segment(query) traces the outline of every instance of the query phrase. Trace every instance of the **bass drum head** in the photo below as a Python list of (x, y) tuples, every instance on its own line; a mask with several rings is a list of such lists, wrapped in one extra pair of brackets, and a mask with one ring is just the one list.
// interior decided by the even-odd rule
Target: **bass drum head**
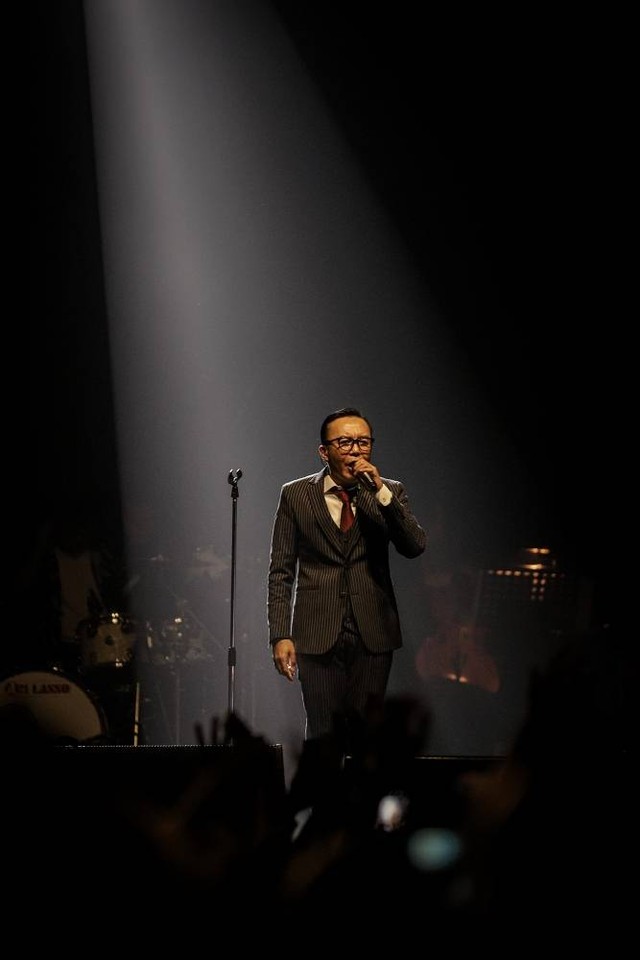
[(6, 677), (0, 682), (0, 707), (6, 718), (13, 717), (19, 726), (21, 716), (34, 722), (45, 741), (69, 743), (94, 740), (105, 736), (108, 730), (105, 717), (89, 693), (68, 677), (60, 672), (43, 670), (29, 670)]

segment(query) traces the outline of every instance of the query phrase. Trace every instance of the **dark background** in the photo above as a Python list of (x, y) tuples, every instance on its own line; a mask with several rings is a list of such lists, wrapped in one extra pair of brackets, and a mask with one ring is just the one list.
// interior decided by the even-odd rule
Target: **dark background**
[[(376, 14), (367, 3), (302, 3), (277, 0), (273, 5), (405, 240), (460, 351), (460, 365), (471, 370), (495, 414), (496, 423), (537, 487), (539, 518), (513, 516), (525, 536), (537, 528), (574, 567), (596, 580), (596, 617), (612, 617), (614, 574), (612, 471), (614, 424), (620, 416), (614, 383), (623, 317), (618, 304), (618, 275), (625, 260), (619, 207), (627, 201), (624, 169), (625, 89), (624, 24), (573, 19), (569, 14), (460, 12), (448, 14), (441, 7), (399, 3)], [(36, 489), (25, 527), (58, 495), (100, 498), (118, 524), (117, 459), (114, 434), (90, 108), (81, 3), (67, 0), (61, 4), (29, 3), (31, 101), (30, 282), (31, 314), (28, 365), (31, 451), (26, 470)]]

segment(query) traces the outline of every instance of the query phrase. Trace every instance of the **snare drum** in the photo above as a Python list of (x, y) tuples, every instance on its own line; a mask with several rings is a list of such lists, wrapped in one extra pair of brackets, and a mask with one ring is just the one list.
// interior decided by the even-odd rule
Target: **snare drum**
[(136, 638), (136, 624), (132, 619), (120, 613), (112, 612), (90, 620), (82, 621), (78, 628), (81, 666), (86, 671), (98, 671), (107, 668), (119, 669), (131, 665), (134, 657)]
[(88, 692), (64, 674), (52, 671), (34, 670), (20, 673), (7, 677), (0, 683), (0, 707), (12, 705), (21, 707), (29, 713), (47, 740), (59, 740), (86, 741), (107, 735), (107, 726), (105, 717)]

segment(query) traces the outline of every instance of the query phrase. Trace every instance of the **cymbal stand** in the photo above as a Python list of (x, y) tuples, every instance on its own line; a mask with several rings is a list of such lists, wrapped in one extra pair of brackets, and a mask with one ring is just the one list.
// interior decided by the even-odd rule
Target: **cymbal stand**
[(243, 474), (241, 469), (234, 471), (230, 470), (228, 477), (228, 482), (231, 486), (232, 510), (232, 535), (231, 568), (230, 617), (230, 631), (228, 655), (228, 717), (234, 712), (235, 676), (236, 657), (235, 640), (235, 599), (236, 577), (236, 544), (237, 522), (237, 501), (239, 496), (238, 483)]
[(222, 650), (222, 646), (219, 642), (209, 626), (197, 614), (188, 600), (181, 597), (175, 592), (170, 590), (171, 596), (176, 600), (176, 608), (182, 618), (188, 618), (200, 627), (207, 640), (211, 642)]
[(138, 747), (140, 736), (140, 716), (141, 690), (140, 681), (136, 679), (135, 686), (134, 713), (133, 720), (133, 745)]

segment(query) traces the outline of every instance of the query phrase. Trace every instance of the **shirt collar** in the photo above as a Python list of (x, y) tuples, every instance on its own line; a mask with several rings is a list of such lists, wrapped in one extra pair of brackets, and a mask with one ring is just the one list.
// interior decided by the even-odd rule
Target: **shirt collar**
[[(336, 488), (341, 489), (334, 481), (329, 472), (326, 472), (323, 483), (324, 487), (324, 494), (331, 493), (335, 493)], [(342, 489), (346, 489), (353, 495), (357, 488), (357, 484), (349, 487), (345, 487)]]

